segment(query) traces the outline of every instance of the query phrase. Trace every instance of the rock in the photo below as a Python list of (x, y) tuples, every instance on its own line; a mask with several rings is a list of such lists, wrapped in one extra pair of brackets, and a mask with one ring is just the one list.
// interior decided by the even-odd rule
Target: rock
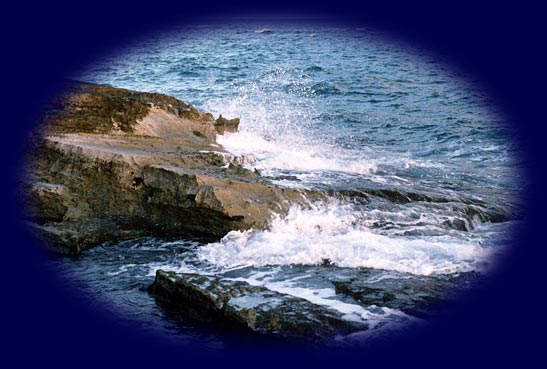
[(180, 274), (158, 270), (153, 284), (149, 287), (149, 291), (159, 300), (184, 317), (202, 322), (213, 323), (217, 327), (281, 338), (285, 340), (306, 341), (312, 340), (323, 341), (340, 334), (349, 333), (358, 329), (367, 329), (362, 324), (342, 319), (342, 313), (312, 303), (304, 299), (282, 294), (260, 286), (253, 286), (245, 282), (212, 276), (193, 274)]
[[(28, 218), (33, 220), (38, 223), (54, 222), (61, 221), (68, 210), (67, 204), (62, 200), (66, 195), (67, 190), (65, 186), (39, 182), (28, 183), (25, 191), (29, 199), (30, 206), (27, 207)], [(39, 206), (39, 204), (48, 204), (48, 206)]]
[(239, 123), (240, 123), (240, 119), (238, 118), (231, 119), (227, 119), (219, 115), (219, 118), (216, 120), (214, 125), (216, 130), (219, 134), (223, 134), (226, 132), (237, 132)]
[(371, 269), (361, 269), (357, 275), (345, 280), (332, 280), (336, 293), (350, 297), (366, 306), (383, 306), (398, 310), (413, 316), (424, 317), (432, 315), (451, 297), (477, 286), (477, 281), (481, 278), (479, 274), (474, 272), (462, 273), (454, 275), (423, 276), (393, 272)]
[(454, 214), (458, 214), (460, 219), (448, 219), (442, 223), (445, 227), (462, 231), (469, 231), (474, 229), (476, 221), (497, 223), (522, 218), (518, 208), (514, 208), (507, 204), (488, 205), (481, 201), (476, 199), (462, 197), (458, 198), (449, 196), (433, 195), (427, 195), (422, 193), (405, 191), (397, 188), (392, 189), (386, 188), (361, 188), (355, 192), (360, 192), (364, 194), (369, 198), (374, 197), (384, 199), (396, 204), (404, 204), (412, 202), (421, 202), (435, 204), (444, 204), (451, 207)]
[(272, 180), (279, 181), (283, 180), (300, 182), (300, 180), (297, 176), (291, 175), (278, 175), (280, 176), (268, 177), (272, 179)]
[(256, 177), (260, 176), (260, 172), (256, 170), (252, 171), (238, 164), (230, 163), (228, 167), (224, 169), (224, 172), (230, 174), (234, 174), (241, 175), (249, 177)]
[(31, 228), (50, 244), (49, 248), (65, 253), (74, 254), (107, 240), (125, 239), (131, 235), (193, 236), (218, 239), (230, 231), (266, 227), (273, 213), (282, 214), (294, 203), (304, 204), (305, 198), (320, 199), (325, 195), (310, 191), (300, 191), (276, 187), (259, 175), (237, 164), (245, 162), (244, 158), (231, 156), (215, 143), (217, 132), (230, 132), (237, 128), (237, 122), (220, 117), (216, 122), (211, 114), (201, 112), (185, 102), (165, 95), (139, 92), (98, 85), (72, 82), (63, 95), (54, 100), (45, 113), (44, 124), (33, 138), (21, 189), (27, 205), (27, 221), (33, 223)]
[(212, 114), (200, 112), (196, 108), (185, 102), (164, 94), (139, 92), (102, 85), (78, 82), (73, 81), (67, 84), (63, 93), (53, 98), (44, 115), (45, 130), (47, 134), (58, 133), (94, 133), (109, 134), (114, 132), (129, 133), (134, 133), (143, 128), (142, 120), (149, 116), (155, 110), (189, 122), (200, 124), (206, 130), (210, 129), (214, 119)]
[(44, 241), (44, 245), (48, 250), (63, 254), (77, 254), (82, 251), (101, 243), (112, 240), (119, 240), (139, 238), (146, 235), (148, 233), (128, 225), (124, 226), (123, 222), (114, 222), (110, 219), (98, 219), (95, 220), (55, 222), (51, 222), (44, 225), (39, 225), (35, 223), (29, 223), (29, 227), (32, 233)]

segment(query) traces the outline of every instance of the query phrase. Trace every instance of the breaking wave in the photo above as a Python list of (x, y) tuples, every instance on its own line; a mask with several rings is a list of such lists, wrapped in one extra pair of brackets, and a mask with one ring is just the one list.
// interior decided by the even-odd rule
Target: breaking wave
[(294, 144), (288, 143), (284, 140), (276, 141), (268, 141), (261, 136), (250, 132), (242, 132), (238, 133), (228, 133), (222, 136), (218, 136), (217, 141), (232, 154), (245, 156), (254, 158), (250, 165), (254, 168), (267, 171), (272, 170), (319, 171), (336, 171), (360, 174), (367, 174), (375, 171), (376, 167), (375, 163), (367, 160), (353, 161), (340, 155), (336, 156), (327, 154), (319, 147), (298, 145), (299, 147)]
[(483, 268), (493, 249), (481, 246), (480, 241), (445, 237), (415, 238), (388, 236), (376, 233), (361, 223), (363, 214), (358, 214), (350, 207), (335, 203), (317, 204), (310, 208), (292, 207), (286, 217), (275, 216), (269, 229), (263, 231), (251, 230), (230, 232), (219, 242), (206, 245), (199, 249), (198, 255), (203, 260), (226, 269), (255, 266), (298, 264), (315, 265), (325, 263), (332, 263), (341, 267), (385, 269), (422, 275), (443, 274), (469, 271)]

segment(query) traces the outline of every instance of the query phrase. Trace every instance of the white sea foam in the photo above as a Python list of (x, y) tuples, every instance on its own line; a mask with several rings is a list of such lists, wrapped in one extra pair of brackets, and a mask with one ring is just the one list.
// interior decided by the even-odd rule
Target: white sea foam
[(338, 171), (361, 174), (366, 174), (376, 170), (376, 163), (364, 155), (364, 147), (358, 152), (345, 149), (328, 141), (333, 137), (324, 133), (330, 130), (327, 124), (318, 125), (313, 119), (317, 114), (315, 105), (316, 101), (313, 91), (304, 87), (292, 89), (291, 94), (271, 89), (271, 86), (287, 85), (302, 86), (302, 76), (295, 77), (287, 69), (278, 68), (263, 77), (260, 84), (256, 83), (235, 87), (236, 95), (227, 99), (210, 99), (204, 109), (230, 117), (235, 116), (242, 118), (238, 133), (227, 133), (217, 136), (217, 142), (233, 155), (256, 157), (256, 162), (248, 163), (248, 167), (266, 170), (325, 171)]
[(279, 142), (279, 140), (271, 141), (265, 139), (259, 135), (251, 132), (241, 132), (237, 133), (228, 133), (222, 136), (218, 136), (217, 141), (228, 151), (232, 154), (240, 156), (252, 156), (257, 160), (248, 164), (252, 167), (264, 170), (274, 169), (304, 171), (338, 171), (351, 173), (366, 174), (376, 170), (376, 166), (371, 160), (355, 160), (351, 158), (345, 158), (340, 155), (337, 158), (332, 151), (325, 150), (327, 147), (298, 145), (291, 143)]
[[(392, 316), (388, 319), (382, 320), (380, 329), (368, 329), (355, 332), (345, 335), (340, 335), (336, 337), (334, 342), (330, 343), (333, 347), (355, 347), (355, 345), (369, 344), (375, 341), (385, 341), (398, 336), (401, 336), (403, 332), (414, 330), (419, 326), (423, 326), (426, 322), (415, 318), (409, 319), (402, 319), (398, 316)], [(383, 308), (388, 311), (392, 309)]]
[(283, 294), (298, 297), (317, 305), (324, 306), (342, 313), (344, 319), (360, 323), (367, 324), (369, 328), (374, 328), (388, 321), (399, 320), (413, 320), (418, 321), (419, 319), (409, 316), (400, 311), (384, 307), (370, 306), (367, 308), (357, 304), (347, 303), (335, 298), (337, 297), (334, 288), (309, 288), (298, 284), (299, 280), (307, 276), (302, 276), (284, 280), (276, 280), (272, 278), (275, 273), (257, 273), (248, 277), (230, 278), (235, 281), (243, 281), (255, 286), (261, 286), (273, 291)]
[(175, 263), (164, 262), (150, 263), (147, 265), (149, 269), (147, 276), (152, 277), (156, 275), (157, 270), (161, 269), (163, 271), (180, 273), (184, 274), (189, 273), (187, 274), (198, 273), (204, 275), (210, 275), (215, 274), (206, 270), (202, 270), (197, 268), (191, 264), (190, 264), (183, 261)]
[[(480, 239), (448, 230), (441, 225), (455, 215), (445, 207), (424, 207), (417, 203), (403, 209), (397, 207), (364, 213), (339, 203), (317, 205), (311, 209), (292, 208), (286, 217), (274, 217), (268, 230), (232, 231), (219, 242), (201, 247), (198, 251), (198, 257), (221, 268), (233, 269), (238, 267), (295, 264), (320, 264), (325, 258), (342, 267), (369, 267), (424, 275), (461, 272), (484, 268), (492, 249), (481, 246)], [(290, 70), (280, 68), (261, 76), (260, 82), (234, 86), (235, 96), (210, 100), (205, 108), (212, 112), (241, 118), (239, 132), (219, 135), (216, 141), (232, 155), (252, 159), (243, 165), (261, 170), (263, 174), (274, 175), (279, 171), (291, 171), (300, 181), (285, 180), (277, 183), (291, 187), (330, 186), (338, 180), (353, 181), (353, 177), (390, 186), (395, 183), (411, 186), (410, 180), (392, 173), (391, 167), (403, 169), (418, 168), (429, 170), (443, 170), (443, 163), (434, 160), (413, 158), (408, 155), (384, 155), (380, 152), (370, 152), (368, 148), (344, 146), (331, 137), (338, 130), (324, 122), (318, 123), (315, 91), (300, 86), (306, 86), (305, 75), (294, 76)], [(374, 228), (377, 222), (394, 225), (391, 230)], [(271, 86), (292, 86), (283, 92)]]
[(123, 273), (127, 272), (130, 269), (128, 268), (133, 268), (137, 266), (136, 264), (126, 264), (121, 266), (120, 266), (117, 271), (113, 272), (108, 272), (106, 273), (110, 276), (116, 276)]
[(400, 236), (388, 236), (376, 233), (362, 224), (360, 218), (367, 214), (358, 214), (350, 207), (335, 203), (316, 204), (311, 210), (293, 206), (286, 217), (274, 217), (268, 230), (231, 231), (219, 242), (206, 245), (199, 248), (197, 257), (222, 268), (231, 269), (250, 266), (301, 264), (313, 265), (320, 264), (327, 259), (338, 266), (347, 267), (365, 267), (406, 272), (420, 275), (443, 274), (482, 269), (491, 253), (491, 248), (482, 247), (478, 240), (449, 238), (448, 236), (424, 238), (412, 238)]

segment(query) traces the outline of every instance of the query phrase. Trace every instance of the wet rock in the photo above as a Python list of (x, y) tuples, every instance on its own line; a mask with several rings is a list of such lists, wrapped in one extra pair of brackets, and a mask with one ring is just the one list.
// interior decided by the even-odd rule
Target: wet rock
[(297, 176), (291, 175), (278, 175), (280, 176), (268, 177), (272, 179), (272, 180), (279, 181), (283, 180), (300, 182), (300, 180)]
[[(354, 194), (353, 198), (365, 197), (368, 201), (374, 198), (386, 200), (394, 204), (406, 204), (416, 202), (426, 203), (433, 205), (442, 204), (447, 207), (450, 207), (452, 211), (458, 217), (453, 219), (447, 219), (442, 223), (444, 227), (464, 231), (470, 231), (474, 229), (477, 224), (487, 222), (496, 223), (523, 218), (517, 209), (504, 204), (488, 205), (480, 200), (462, 197), (456, 198), (456, 197), (426, 194), (402, 190), (398, 188), (381, 188), (362, 188), (358, 190), (353, 190)], [(341, 193), (341, 191), (335, 191), (334, 196)]]
[(215, 120), (214, 126), (216, 130), (219, 134), (223, 134), (226, 132), (237, 132), (240, 121), (240, 119), (238, 118), (231, 119), (227, 119), (219, 115), (219, 118)]
[(453, 218), (455, 219), (448, 219), (444, 221), (442, 223), (445, 227), (462, 231), (468, 231), (470, 230), (470, 226), (463, 219), (457, 218)]
[(371, 269), (360, 270), (356, 276), (343, 280), (332, 280), (336, 293), (350, 297), (366, 306), (383, 306), (402, 311), (410, 315), (421, 317), (427, 317), (439, 310), (446, 301), (452, 297), (476, 286), (481, 277), (478, 273), (472, 272), (450, 275), (424, 276)]
[(253, 171), (246, 168), (238, 164), (230, 163), (228, 167), (223, 171), (226, 173), (231, 174), (235, 174), (241, 176), (253, 177), (257, 177), (261, 174), (256, 170)]
[(133, 227), (129, 224), (122, 224), (111, 219), (98, 219), (94, 220), (61, 222), (51, 222), (41, 225), (34, 223), (28, 223), (30, 231), (43, 241), (45, 246), (48, 250), (62, 254), (74, 255), (101, 243), (112, 240), (117, 240), (132, 239), (144, 236), (146, 233), (136, 227)]
[(343, 201), (355, 204), (361, 204), (359, 205), (367, 204), (370, 200), (370, 196), (360, 191), (356, 190), (327, 190), (326, 193), (331, 197), (336, 198)]
[(358, 329), (367, 328), (361, 324), (344, 320), (341, 313), (312, 303), (304, 299), (282, 294), (260, 286), (253, 286), (243, 281), (204, 275), (190, 274), (180, 274), (158, 270), (153, 284), (149, 287), (149, 291), (159, 300), (184, 316), (198, 321), (210, 323), (232, 330), (238, 330), (290, 340), (304, 341), (329, 339), (338, 334), (348, 333)]

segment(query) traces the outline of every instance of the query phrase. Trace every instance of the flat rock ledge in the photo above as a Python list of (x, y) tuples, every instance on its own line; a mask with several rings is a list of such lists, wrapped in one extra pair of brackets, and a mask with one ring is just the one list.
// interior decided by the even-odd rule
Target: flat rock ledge
[(106, 241), (146, 236), (220, 238), (230, 231), (266, 227), (273, 214), (284, 214), (292, 204), (303, 204), (309, 199), (321, 199), (326, 196), (317, 192), (286, 189), (273, 185), (270, 180), (241, 166), (253, 158), (232, 156), (216, 143), (216, 135), (237, 132), (239, 118), (229, 119), (200, 111), (186, 102), (162, 94), (140, 92), (87, 83), (71, 82), (60, 96), (55, 97), (46, 108), (40, 128), (31, 135), (29, 154), (21, 187), (29, 228), (41, 238), (49, 249), (66, 254), (75, 254)]
[(439, 198), (379, 188), (327, 191), (283, 188), (273, 183), (277, 178), (262, 177), (259, 172), (246, 169), (242, 166), (253, 161), (253, 157), (233, 156), (216, 143), (216, 136), (237, 132), (239, 119), (216, 118), (210, 113), (202, 112), (185, 102), (164, 94), (140, 92), (89, 83), (69, 82), (62, 94), (53, 98), (45, 108), (41, 125), (31, 136), (27, 160), (20, 187), (29, 227), (49, 249), (65, 254), (77, 254), (103, 242), (147, 236), (176, 237), (195, 237), (218, 240), (232, 230), (265, 229), (274, 214), (283, 216), (293, 204), (305, 207), (314, 202), (335, 198), (349, 199), (353, 202), (386, 201), (401, 203), (412, 201), (431, 201), (451, 204), (461, 212), (462, 220), (446, 223), (447, 228), (468, 230), (476, 216), (483, 221), (503, 221), (514, 217), (509, 209), (502, 207), (491, 209), (478, 202), (467, 202), (462, 199)]
[(191, 274), (182, 274), (157, 270), (154, 283), (149, 287), (149, 292), (173, 311), (188, 319), (211, 324), (233, 332), (244, 332), (287, 341), (308, 342), (312, 341), (323, 342), (333, 338), (338, 335), (366, 329), (366, 325), (344, 319), (340, 312), (310, 302), (304, 299), (282, 294), (260, 286), (253, 286), (246, 282), (205, 275)]

